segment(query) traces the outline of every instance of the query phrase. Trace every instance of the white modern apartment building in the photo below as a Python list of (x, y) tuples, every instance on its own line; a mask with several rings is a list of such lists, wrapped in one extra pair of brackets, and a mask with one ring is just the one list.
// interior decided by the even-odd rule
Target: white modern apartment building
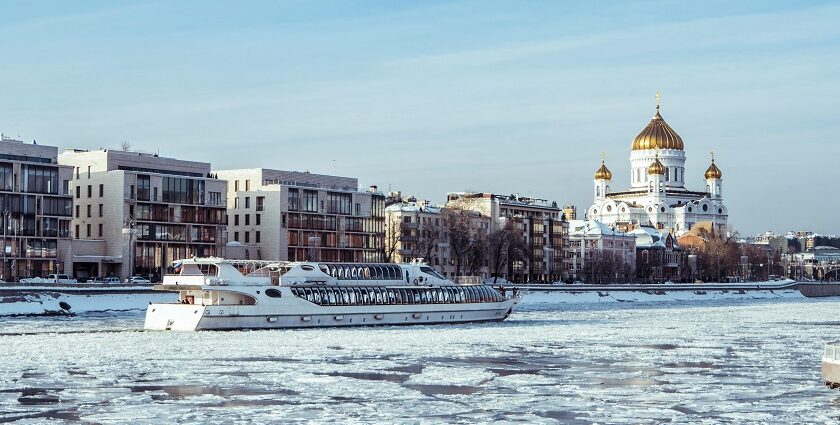
[(26, 143), (0, 135), (0, 222), (2, 226), (2, 263), (0, 267), (0, 279), (11, 281), (26, 277), (44, 277), (52, 273), (65, 273), (70, 265), (70, 227), (72, 207), (70, 192), (71, 167), (58, 165), (58, 147)]
[(72, 224), (76, 250), (73, 257), (73, 273), (78, 277), (143, 275), (155, 280), (170, 270), (174, 261), (195, 256), (223, 256), (226, 241), (224, 226), (227, 183), (209, 176), (211, 168), (209, 163), (161, 157), (155, 154), (106, 149), (92, 150), (71, 150), (59, 154), (59, 163), (68, 168), (72, 174), (71, 188), (74, 203)]
[(370, 190), (360, 191), (355, 178), (261, 168), (213, 171), (217, 176), (227, 182), (227, 234), (230, 244), (257, 248), (242, 251), (251, 259), (284, 260), (292, 261), (375, 262), (383, 261), (385, 198), (373, 185)]

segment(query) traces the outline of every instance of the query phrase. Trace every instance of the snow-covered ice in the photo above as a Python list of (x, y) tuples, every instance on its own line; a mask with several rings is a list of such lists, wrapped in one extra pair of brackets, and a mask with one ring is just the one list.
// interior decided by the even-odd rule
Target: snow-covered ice
[(524, 302), (522, 310), (503, 323), (442, 326), (182, 333), (142, 331), (142, 313), (49, 317), (2, 318), (0, 342), (0, 421), (19, 419), (35, 423), (50, 419), (79, 420), (102, 423), (247, 422), (435, 423), (440, 422), (615, 423), (777, 423), (830, 422), (840, 416), (840, 393), (823, 388), (818, 372), (823, 342), (837, 338), (839, 322), (835, 319), (840, 300), (778, 299), (656, 303), (557, 304)]

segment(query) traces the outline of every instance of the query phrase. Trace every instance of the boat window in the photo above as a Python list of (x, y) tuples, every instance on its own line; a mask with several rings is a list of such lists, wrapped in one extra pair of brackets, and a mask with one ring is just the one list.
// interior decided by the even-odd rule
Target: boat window
[(312, 291), (312, 295), (313, 297), (312, 301), (317, 304), (321, 304), (321, 298), (320, 294), (317, 289), (313, 289)]
[(444, 279), (441, 275), (436, 272), (433, 268), (426, 266), (420, 266), (420, 271), (427, 274), (437, 278), (440, 279)]
[(449, 290), (449, 288), (443, 287), (441, 289), (443, 297), (443, 302), (445, 303), (449, 303), (451, 299), (451, 294)]
[(322, 272), (325, 274), (329, 275), (329, 268), (324, 264), (319, 264), (318, 266), (321, 272)]
[(387, 289), (388, 298), (387, 303), (390, 304), (395, 304), (395, 298), (394, 290), (389, 288), (390, 289)]
[(341, 300), (341, 305), (347, 305), (349, 304), (349, 300), (348, 291), (346, 288), (340, 288)]
[(413, 288), (406, 289), (409, 293), (409, 303), (412, 304), (419, 304), (419, 293), (417, 289)]
[(403, 304), (404, 296), (404, 292), (403, 290), (398, 288), (394, 290), (395, 296), (395, 303), (398, 304)]
[(273, 288), (270, 288), (265, 290), (265, 295), (269, 297), (276, 298), (280, 298), (282, 293), (278, 290)]
[(352, 289), (353, 293), (352, 295), (353, 299), (353, 304), (356, 305), (361, 305), (361, 293), (359, 288), (354, 288)]
[(320, 295), (321, 305), (327, 305), (329, 302), (327, 297), (327, 293), (326, 289), (322, 288), (317, 289)]
[(327, 298), (329, 305), (336, 305), (336, 301), (334, 289), (332, 288), (331, 288), (326, 290), (327, 292)]
[(379, 304), (383, 304), (384, 302), (385, 296), (384, 289), (380, 288), (375, 288), (376, 296), (376, 303)]

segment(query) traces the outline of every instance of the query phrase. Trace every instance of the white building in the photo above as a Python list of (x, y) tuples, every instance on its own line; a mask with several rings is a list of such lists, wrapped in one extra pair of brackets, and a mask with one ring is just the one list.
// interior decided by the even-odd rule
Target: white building
[(104, 149), (88, 151), (67, 149), (58, 156), (59, 163), (72, 167), (71, 189), (74, 195), (73, 228), (74, 239), (73, 274), (79, 277), (116, 276), (123, 278), (136, 273), (157, 280), (170, 269), (173, 261), (190, 257), (223, 256), (226, 183), (210, 177), (210, 164), (163, 157), (154, 154)]
[(357, 178), (260, 168), (213, 171), (219, 178), (227, 181), (228, 205), (228, 239), (233, 244), (243, 244), (256, 250), (235, 248), (229, 254), (235, 257), (237, 252), (245, 252), (250, 259), (282, 260), (295, 261), (368, 262), (382, 262), (385, 216), (385, 197), (373, 187), (367, 191), (359, 191)]
[(607, 262), (612, 271), (602, 282), (587, 281), (587, 283), (630, 282), (634, 273), (636, 262), (636, 239), (634, 235), (620, 231), (595, 220), (570, 220), (568, 224), (569, 254), (567, 261), (567, 267), (570, 278), (587, 280), (588, 263), (591, 267), (593, 262)]
[(630, 157), (631, 173), (629, 190), (615, 191), (612, 185), (612, 174), (603, 161), (600, 168), (595, 172), (594, 187), (594, 202), (587, 212), (587, 218), (627, 230), (648, 225), (662, 231), (673, 233), (678, 236), (690, 230), (693, 225), (700, 222), (709, 222), (722, 231), (726, 231), (728, 211), (723, 202), (722, 189), (722, 173), (715, 163), (714, 157), (704, 174), (705, 190), (692, 191), (686, 188), (687, 176), (685, 165), (686, 159), (683, 140), (665, 121), (660, 114), (657, 100), (656, 113), (650, 122), (633, 141)]

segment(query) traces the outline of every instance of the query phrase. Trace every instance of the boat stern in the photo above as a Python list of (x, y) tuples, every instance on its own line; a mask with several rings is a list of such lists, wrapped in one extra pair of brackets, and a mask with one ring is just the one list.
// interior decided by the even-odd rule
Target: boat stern
[(840, 342), (834, 342), (825, 344), (824, 352), (821, 361), (821, 376), (823, 381), (826, 386), (832, 389), (836, 389), (840, 388)]
[(150, 304), (147, 309), (145, 318), (144, 329), (149, 330), (161, 330), (192, 331), (197, 330), (199, 323), (204, 315), (205, 307), (191, 304)]

